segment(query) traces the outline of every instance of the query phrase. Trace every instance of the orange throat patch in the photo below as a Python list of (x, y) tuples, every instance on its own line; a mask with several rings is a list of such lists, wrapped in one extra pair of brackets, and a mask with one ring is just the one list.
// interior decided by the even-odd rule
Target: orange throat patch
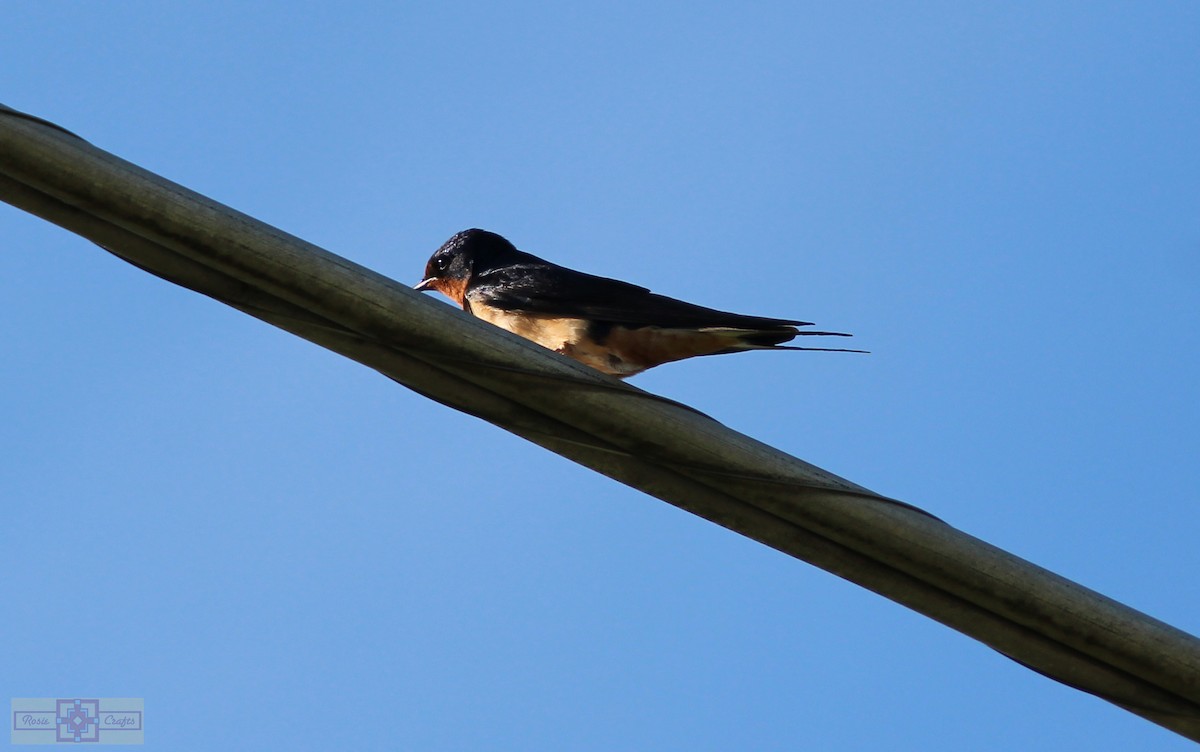
[(467, 280), (458, 280), (437, 278), (429, 285), (429, 289), (436, 290), (449, 298), (458, 305), (466, 310), (464, 303), (465, 295), (467, 284)]

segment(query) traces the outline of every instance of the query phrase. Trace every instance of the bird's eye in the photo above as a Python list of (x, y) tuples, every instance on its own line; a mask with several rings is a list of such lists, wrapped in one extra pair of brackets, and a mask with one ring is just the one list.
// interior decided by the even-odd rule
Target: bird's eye
[(434, 258), (433, 263), (434, 267), (439, 273), (445, 271), (448, 265), (448, 259), (443, 256)]

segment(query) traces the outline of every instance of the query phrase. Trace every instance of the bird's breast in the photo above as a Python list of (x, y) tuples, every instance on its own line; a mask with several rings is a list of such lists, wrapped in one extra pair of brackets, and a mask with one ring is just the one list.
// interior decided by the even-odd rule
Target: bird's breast
[(625, 362), (609, 345), (599, 343), (593, 335), (591, 322), (586, 319), (495, 308), (477, 301), (468, 301), (468, 310), (477, 317), (610, 375), (625, 377), (641, 372), (645, 367)]
[(584, 319), (499, 309), (477, 302), (470, 302), (469, 310), (475, 316), (548, 348), (561, 351), (565, 347), (580, 341), (587, 336), (588, 322)]

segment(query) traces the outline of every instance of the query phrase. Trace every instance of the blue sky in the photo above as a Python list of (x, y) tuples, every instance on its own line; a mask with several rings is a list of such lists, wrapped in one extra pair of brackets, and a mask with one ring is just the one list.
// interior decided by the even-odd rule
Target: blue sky
[[(457, 229), (485, 226), (539, 256), (719, 308), (805, 320), (852, 332), (872, 356), (759, 352), (662, 366), (632, 383), (693, 405), (737, 429), (869, 487), (926, 508), (964, 530), (1193, 633), (1200, 631), (1200, 517), (1195, 496), (1200, 368), (1200, 9), (1193, 3), (915, 3), (593, 4), (42, 3), (9, 3), (0, 36), (4, 104), (56, 121), (120, 156), (397, 279), (415, 283), (430, 252)], [(117, 261), (78, 237), (0, 205), (4, 359), (0, 359), (1, 572), (6, 609), (0, 690), (9, 697), (145, 697), (148, 749), (381, 748), (434, 750), (1187, 749), (1188, 742), (1114, 707), (1033, 674), (969, 639), (846, 582), (605, 479), (478, 421), (428, 401), (353, 363)]]

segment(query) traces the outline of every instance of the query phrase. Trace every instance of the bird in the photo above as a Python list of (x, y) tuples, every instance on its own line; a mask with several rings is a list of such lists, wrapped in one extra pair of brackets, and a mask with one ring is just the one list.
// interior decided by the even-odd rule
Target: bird
[(822, 347), (795, 347), (782, 344), (802, 335), (847, 337), (852, 335), (840, 332), (801, 330), (812, 322), (743, 315), (708, 308), (658, 294), (634, 284), (569, 269), (520, 250), (498, 233), (475, 228), (456, 233), (431, 255), (416, 291), (439, 291), (470, 314), (609, 375), (624, 379), (662, 364), (691, 357), (757, 350), (806, 350), (861, 353), (867, 351)]

